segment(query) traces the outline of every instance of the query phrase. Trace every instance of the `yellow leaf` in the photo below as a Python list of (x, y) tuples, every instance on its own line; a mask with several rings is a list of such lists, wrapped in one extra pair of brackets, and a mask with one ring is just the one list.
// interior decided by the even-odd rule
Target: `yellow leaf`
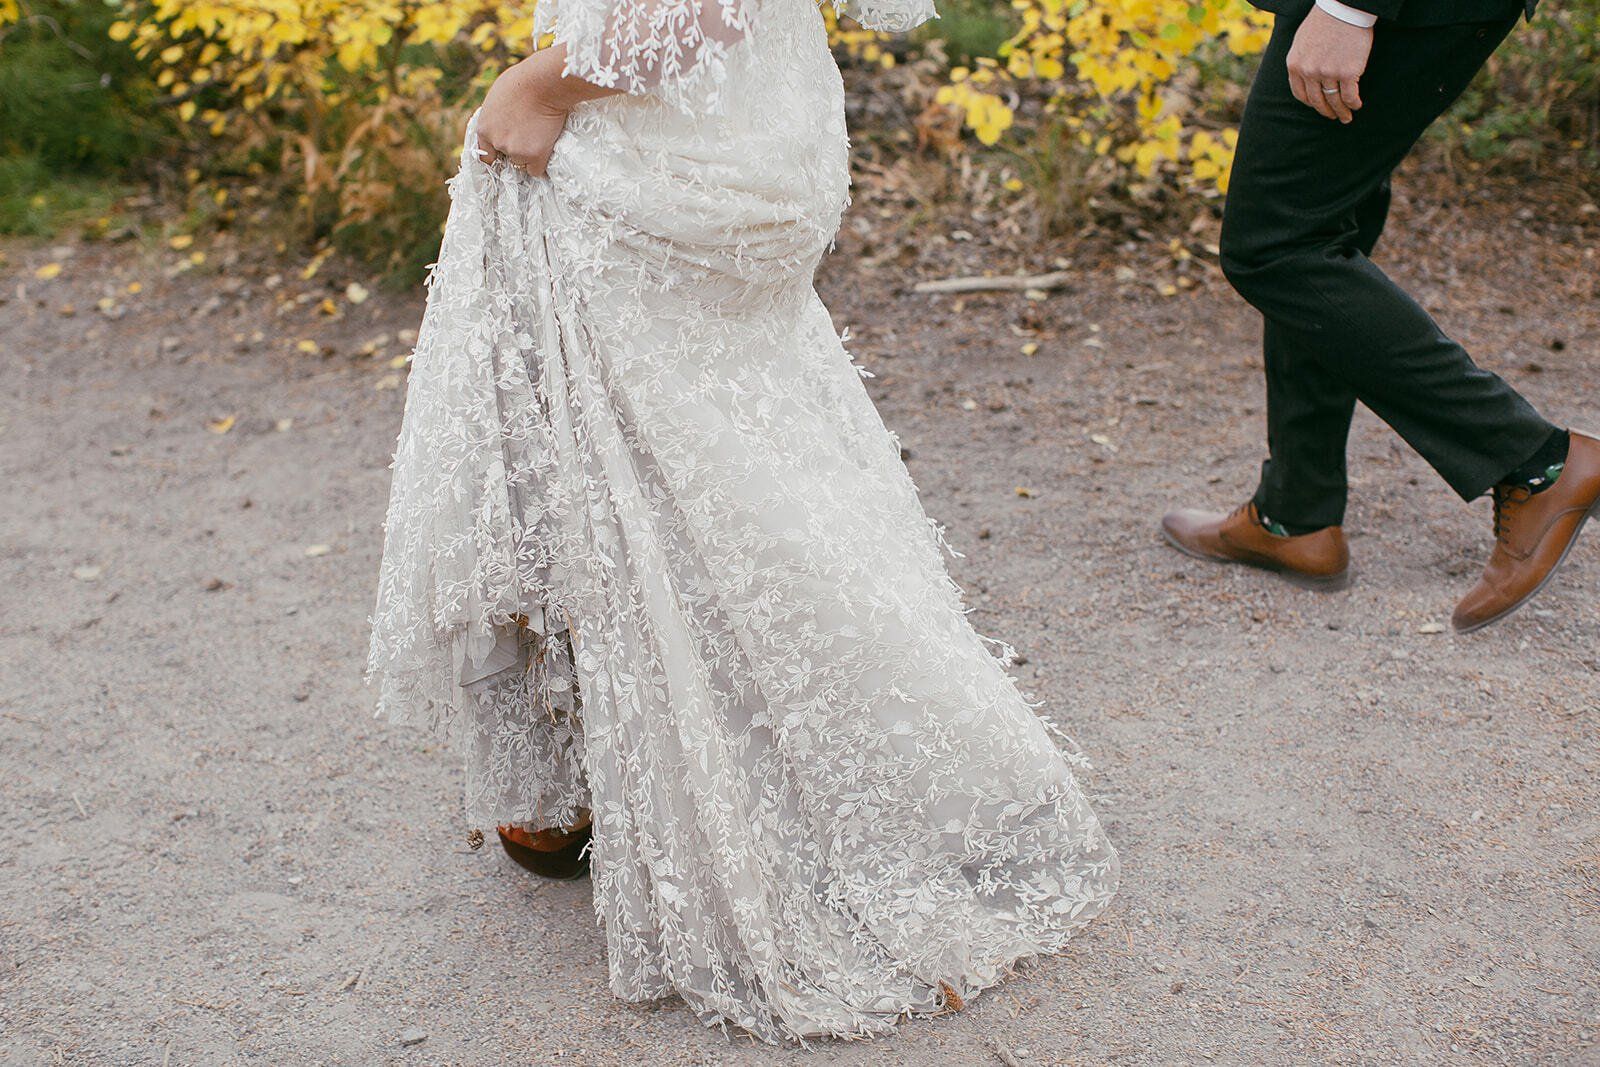
[(325, 251), (313, 257), (301, 271), (301, 275), (302, 279), (309, 279), (315, 276), (324, 262), (332, 252), (330, 251)]
[(168, 242), (170, 247), (175, 250), (181, 250), (187, 248), (193, 244), (195, 238), (190, 234), (178, 234), (170, 238)]
[(63, 271), (63, 265), (59, 262), (51, 262), (36, 269), (34, 273), (37, 278), (44, 280), (49, 280), (58, 276)]
[(206, 428), (211, 432), (219, 435), (228, 433), (233, 427), (236, 421), (236, 416), (231, 414), (224, 417), (211, 420), (207, 423)]

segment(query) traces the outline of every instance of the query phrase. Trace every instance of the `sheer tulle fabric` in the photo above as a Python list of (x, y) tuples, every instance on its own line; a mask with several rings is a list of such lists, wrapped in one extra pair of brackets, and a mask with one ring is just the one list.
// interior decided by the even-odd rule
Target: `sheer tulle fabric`
[(476, 115), (467, 129), (443, 246), (431, 273), (396, 459), (369, 665), (384, 716), (427, 723), (460, 737), (468, 756), (468, 815), (476, 823), (560, 824), (594, 811), (593, 886), (616, 994), (634, 1001), (677, 993), (708, 1023), (733, 1022), (766, 1039), (879, 1033), (899, 1015), (938, 1010), (944, 984), (964, 995), (995, 982), (1018, 957), (1055, 950), (1109, 902), (1117, 882), (1116, 858), (1057, 744), (1005, 672), (1007, 649), (975, 633), (945, 568), (941, 540), (810, 281), (848, 197), (841, 87), (816, 9), (803, 0), (766, 0), (747, 34), (721, 54), (722, 105), (716, 115), (691, 115), (656, 93), (611, 98), (580, 108), (558, 146), (547, 181), (476, 158)]

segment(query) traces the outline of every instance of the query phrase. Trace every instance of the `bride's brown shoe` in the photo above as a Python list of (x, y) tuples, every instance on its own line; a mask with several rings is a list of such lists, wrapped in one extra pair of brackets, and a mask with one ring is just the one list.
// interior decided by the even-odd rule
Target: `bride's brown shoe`
[(1524, 487), (1494, 487), (1496, 545), (1480, 581), (1457, 606), (1452, 620), (1459, 632), (1470, 632), (1489, 625), (1513, 613), (1534, 597), (1547, 583), (1566, 558), (1588, 519), (1600, 516), (1600, 440), (1573, 431), (1564, 468), (1554, 484), (1536, 495)]
[(514, 826), (498, 826), (497, 830), (502, 846), (509, 858), (526, 869), (545, 878), (560, 880), (574, 880), (583, 876), (588, 870), (588, 846), (592, 839), (592, 824), (586, 824), (579, 828), (570, 830), (552, 829), (530, 831)]
[(1350, 552), (1341, 527), (1332, 526), (1301, 536), (1277, 536), (1266, 529), (1254, 504), (1250, 502), (1229, 514), (1187, 509), (1171, 512), (1162, 520), (1162, 532), (1169, 544), (1196, 558), (1254, 566), (1277, 574), (1297, 585), (1325, 592), (1346, 588), (1349, 583)]

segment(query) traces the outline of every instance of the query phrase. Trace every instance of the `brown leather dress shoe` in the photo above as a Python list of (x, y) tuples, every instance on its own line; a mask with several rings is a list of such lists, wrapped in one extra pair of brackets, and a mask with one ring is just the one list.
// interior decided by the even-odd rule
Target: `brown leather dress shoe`
[(1243, 564), (1271, 571), (1299, 586), (1322, 591), (1345, 589), (1349, 584), (1349, 550), (1341, 527), (1333, 526), (1301, 536), (1283, 537), (1272, 534), (1264, 527), (1254, 503), (1248, 503), (1229, 514), (1188, 509), (1171, 512), (1162, 520), (1162, 532), (1170, 544), (1189, 555), (1206, 560)]
[(499, 826), (497, 830), (502, 846), (509, 858), (526, 869), (545, 878), (560, 880), (576, 880), (588, 870), (588, 846), (592, 838), (592, 825), (585, 824), (580, 828), (568, 830), (546, 829), (532, 832), (515, 826)]
[(1494, 488), (1496, 544), (1480, 581), (1457, 606), (1452, 621), (1458, 632), (1470, 632), (1487, 626), (1517, 611), (1541, 590), (1564, 561), (1588, 519), (1600, 515), (1600, 439), (1573, 432), (1565, 468), (1553, 486), (1536, 495), (1524, 487), (1498, 486)]

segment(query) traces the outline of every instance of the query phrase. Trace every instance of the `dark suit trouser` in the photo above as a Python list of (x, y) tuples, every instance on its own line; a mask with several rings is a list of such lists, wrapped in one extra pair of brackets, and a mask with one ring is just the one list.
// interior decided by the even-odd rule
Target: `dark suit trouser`
[(1478, 497), (1534, 454), (1555, 429), (1501, 378), (1476, 366), (1462, 347), (1444, 335), (1429, 315), (1369, 260), (1387, 216), (1390, 175), (1433, 121), (1455, 100), (1517, 20), (1416, 28), (1380, 23), (1360, 90), (1364, 107), (1348, 127), (1325, 118), (1293, 98), (1285, 59), (1305, 11), (1281, 15), (1246, 105), (1225, 213), (1221, 245), (1223, 270), (1237, 291), (1263, 314), (1269, 449), (1255, 501), (1260, 511), (1278, 521), (1314, 527), (1341, 524), (1346, 502), (1346, 442), (1356, 400), (1368, 406), (1426, 459), (1464, 500)]

